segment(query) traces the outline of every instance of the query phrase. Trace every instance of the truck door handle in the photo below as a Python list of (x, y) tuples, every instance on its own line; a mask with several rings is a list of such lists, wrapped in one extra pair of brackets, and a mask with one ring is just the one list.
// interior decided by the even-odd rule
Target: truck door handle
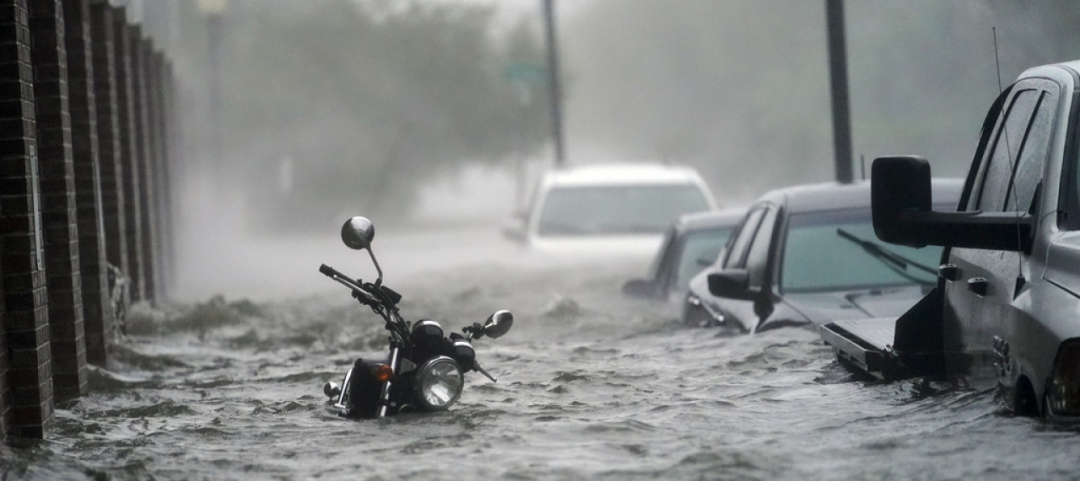
[(968, 285), (968, 289), (974, 293), (980, 296), (985, 296), (987, 292), (988, 288), (988, 282), (986, 278), (980, 277), (974, 277), (967, 281)]
[(957, 265), (952, 263), (947, 263), (939, 266), (939, 276), (947, 280), (951, 281), (955, 281), (959, 276), (959, 269)]

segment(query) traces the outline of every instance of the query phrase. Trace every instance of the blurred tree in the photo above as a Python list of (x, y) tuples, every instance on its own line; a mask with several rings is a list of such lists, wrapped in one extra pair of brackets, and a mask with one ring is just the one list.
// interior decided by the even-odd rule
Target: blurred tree
[[(230, 3), (224, 74), (225, 178), (234, 179), (236, 188), (249, 187), (245, 196), (259, 225), (276, 230), (322, 226), (359, 213), (389, 218), (408, 211), (420, 182), (469, 162), (499, 163), (513, 152), (537, 150), (546, 141), (544, 102), (522, 103), (521, 88), (504, 78), (504, 68), (511, 63), (532, 62), (542, 52), (534, 34), (524, 24), (497, 38), (492, 32), (493, 7), (390, 1), (321, 0), (317, 2), (249, 0)], [(278, 185), (290, 185), (291, 192), (282, 192)], [(287, 173), (293, 177), (284, 182), (277, 178)]]

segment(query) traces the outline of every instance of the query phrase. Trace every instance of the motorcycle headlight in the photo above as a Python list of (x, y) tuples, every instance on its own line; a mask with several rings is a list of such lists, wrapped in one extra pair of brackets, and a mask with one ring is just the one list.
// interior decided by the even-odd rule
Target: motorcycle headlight
[(1051, 411), (1056, 414), (1073, 416), (1080, 415), (1080, 340), (1073, 340), (1063, 344), (1058, 354), (1050, 384), (1047, 390), (1047, 403)]
[(427, 410), (442, 410), (446, 409), (457, 401), (464, 387), (464, 379), (462, 371), (458, 363), (449, 357), (439, 356), (424, 363), (417, 371), (415, 382), (417, 402)]

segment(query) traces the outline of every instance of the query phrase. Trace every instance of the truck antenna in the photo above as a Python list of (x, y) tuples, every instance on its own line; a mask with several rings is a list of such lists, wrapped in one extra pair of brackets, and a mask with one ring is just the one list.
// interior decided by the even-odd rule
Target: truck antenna
[(998, 91), (999, 93), (1003, 90), (1002, 85), (1000, 65), (998, 46), (997, 38), (996, 33), (996, 26), (993, 26), (992, 29), (994, 50), (995, 56), (995, 60), (997, 75)]
[[(1003, 91), (1001, 78), (1000, 59), (995, 25), (992, 29), (998, 87), (998, 93)], [(1016, 281), (1014, 288), (1013, 298), (1016, 298), (1026, 283), (1026, 280), (1023, 275), (1023, 265), (1021, 256), (1017, 255), (1018, 269)], [(1013, 200), (1014, 208), (1017, 212), (1017, 240), (1018, 246), (1022, 244), (1022, 240), (1020, 228), (1020, 219), (1022, 214), (1020, 212), (1014, 184), (1010, 181), (1010, 187), (1012, 191), (1010, 196)], [(1002, 124), (1003, 133), (1006, 141), (1006, 147), (1010, 152), (1010, 164), (1012, 164), (1011, 153), (1011, 149), (1008, 145), (1009, 141), (1008, 134), (1004, 124)], [(1035, 189), (1037, 194), (1040, 189)]]

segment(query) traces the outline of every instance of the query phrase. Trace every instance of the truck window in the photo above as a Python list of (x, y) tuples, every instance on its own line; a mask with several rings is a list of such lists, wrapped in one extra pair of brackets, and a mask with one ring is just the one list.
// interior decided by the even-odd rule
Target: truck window
[(1012, 184), (1006, 196), (1006, 210), (1013, 211), (1026, 211), (1030, 208), (1037, 185), (1042, 179), (1057, 107), (1057, 86), (1053, 85), (1050, 89), (1043, 91), (1027, 133), (1027, 139), (1021, 153)]
[(988, 212), (999, 212), (1003, 210), (1008, 189), (1015, 165), (1014, 159), (1017, 159), (1036, 106), (1040, 97), (1040, 91), (1033, 89), (1017, 90), (1009, 107), (1005, 112), (1005, 120), (999, 124), (997, 135), (993, 147), (988, 155), (989, 163), (984, 167), (980, 191), (976, 208)]

